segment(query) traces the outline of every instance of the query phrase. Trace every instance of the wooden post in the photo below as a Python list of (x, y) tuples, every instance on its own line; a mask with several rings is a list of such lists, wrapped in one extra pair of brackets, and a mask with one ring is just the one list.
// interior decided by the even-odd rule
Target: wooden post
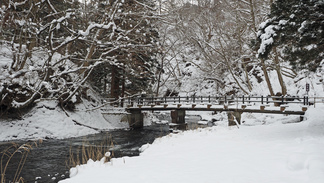
[(282, 94), (281, 100), (281, 104), (285, 103), (284, 102), (284, 96)]
[(261, 96), (261, 104), (263, 104), (263, 96)]
[(305, 111), (303, 112), (307, 111), (307, 106), (303, 106), (302, 109), (302, 111)]

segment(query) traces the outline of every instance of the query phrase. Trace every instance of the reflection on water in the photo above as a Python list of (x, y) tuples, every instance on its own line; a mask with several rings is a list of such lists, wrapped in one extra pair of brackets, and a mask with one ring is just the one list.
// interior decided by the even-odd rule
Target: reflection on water
[[(45, 140), (30, 152), (21, 174), (24, 179), (24, 182), (31, 183), (29, 182), (46, 183), (57, 182), (68, 177), (69, 175), (69, 170), (67, 161), (70, 155), (70, 148), (75, 153), (80, 150), (82, 145), (87, 144), (97, 146), (95, 145), (106, 146), (102, 143), (104, 139), (108, 142), (107, 146), (110, 152), (113, 152), (113, 157), (132, 156), (136, 156), (140, 154), (139, 149), (142, 145), (153, 142), (157, 138), (164, 136), (170, 133), (170, 131), (179, 130), (194, 129), (200, 127), (202, 127), (196, 123), (201, 117), (191, 117), (190, 119), (186, 119), (188, 124), (180, 125), (174, 125), (162, 124), (164, 125), (155, 124), (142, 129), (126, 130), (116, 130), (82, 137), (59, 140), (51, 139)], [(10, 180), (14, 176), (16, 168), (21, 157), (15, 156), (11, 161), (10, 167), (6, 173), (6, 177)], [(9, 147), (11, 143), (0, 142), (0, 151)], [(26, 142), (19, 142), (15, 142), (20, 144), (27, 143)], [(114, 144), (111, 146), (110, 141)]]

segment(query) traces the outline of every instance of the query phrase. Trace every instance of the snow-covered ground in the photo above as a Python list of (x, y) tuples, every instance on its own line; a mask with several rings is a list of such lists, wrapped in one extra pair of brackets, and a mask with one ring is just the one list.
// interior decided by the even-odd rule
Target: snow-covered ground
[(154, 143), (142, 146), (142, 153), (137, 157), (128, 157), (116, 158), (107, 163), (89, 160), (87, 164), (70, 169), (71, 178), (61, 181), (60, 183), (116, 182), (120, 183), (125, 182), (141, 183), (174, 182), (197, 183), (195, 182), (229, 183), (323, 183), (324, 177), (324, 105), (317, 105), (316, 108), (310, 107), (307, 112), (305, 121), (298, 123), (290, 123), (294, 121), (291, 117), (285, 117), (281, 115), (273, 116), (259, 114), (253, 115), (246, 113), (243, 117), (247, 124), (239, 127), (228, 127), (220, 122), (218, 126), (173, 134), (157, 139)]
[(103, 111), (95, 108), (85, 102), (84, 104), (78, 105), (75, 112), (64, 111), (59, 107), (55, 101), (43, 101), (37, 103), (37, 106), (33, 108), (30, 112), (25, 115), (23, 115), (21, 120), (14, 120), (0, 119), (0, 141), (4, 141), (26, 139), (40, 139), (53, 138), (60, 139), (72, 137), (82, 136), (90, 134), (98, 133), (101, 131), (121, 128), (125, 128), (129, 126), (125, 120), (123, 123), (120, 115), (110, 115), (108, 120), (105, 119), (105, 115), (102, 114)]
[[(24, 140), (53, 139), (62, 139), (66, 138), (84, 136), (110, 130), (129, 128), (129, 124), (128, 124), (125, 110), (122, 108), (113, 108), (107, 103), (93, 105), (88, 101), (84, 101), (84, 103), (76, 105), (76, 109), (74, 112), (68, 111), (63, 111), (58, 105), (56, 101), (51, 101), (45, 100), (37, 103), (35, 107), (29, 112), (21, 117), (21, 119), (0, 119), (0, 141)], [(144, 113), (144, 125), (146, 126), (151, 125), (152, 122), (158, 122), (158, 119), (151, 113)]]

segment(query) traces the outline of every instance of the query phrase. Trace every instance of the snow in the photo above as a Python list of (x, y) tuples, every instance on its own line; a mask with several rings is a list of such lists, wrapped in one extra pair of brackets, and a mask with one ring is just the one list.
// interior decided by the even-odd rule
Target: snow
[[(44, 139), (48, 138), (63, 139), (65, 138), (81, 136), (98, 133), (107, 130), (125, 128), (129, 127), (127, 122), (121, 122), (120, 116), (117, 118), (113, 115), (104, 116), (101, 110), (98, 109), (94, 110), (86, 108), (87, 107), (86, 102), (81, 105), (77, 105), (77, 108), (75, 112), (64, 111), (59, 107), (55, 101), (48, 101), (44, 100), (37, 103), (37, 106), (32, 109), (29, 113), (25, 115), (19, 120), (12, 120), (0, 119), (1, 128), (0, 129), (0, 141), (4, 141), (24, 139)], [(106, 118), (110, 118), (109, 122)]]
[[(241, 125), (239, 129), (235, 127), (229, 127), (222, 125), (201, 129), (172, 134), (155, 140), (153, 144), (147, 144), (141, 147), (142, 153), (137, 157), (131, 157), (113, 158), (109, 163), (104, 163), (104, 158), (100, 161), (95, 161), (89, 160), (87, 164), (81, 165), (71, 169), (70, 174), (71, 178), (60, 181), (60, 183), (107, 182), (132, 182), (136, 183), (151, 182), (184, 182), (188, 183), (193, 182), (246, 183), (251, 182), (274, 183), (322, 183), (324, 179), (324, 115), (322, 111), (324, 110), (324, 105), (317, 105), (316, 108), (310, 107), (305, 116), (308, 120), (298, 123), (283, 123), (282, 116), (269, 118), (265, 126), (256, 122), (252, 124), (245, 125)], [(261, 114), (250, 114), (245, 116), (248, 120), (253, 118), (261, 118)]]
[[(139, 157), (125, 157), (112, 159), (109, 163), (89, 160), (87, 164), (72, 168), (70, 174), (71, 178), (61, 181), (62, 183), (103, 182), (204, 182), (237, 183), (254, 182), (317, 183), (324, 181), (324, 161), (323, 157), (324, 149), (324, 116), (323, 112), (324, 108), (321, 104), (316, 104), (316, 108), (310, 106), (305, 116), (306, 120), (298, 124), (299, 116), (269, 115), (243, 113), (242, 118), (243, 124), (239, 127), (227, 127), (227, 117), (225, 112), (215, 116), (205, 112), (196, 112), (202, 117), (201, 124), (206, 124), (214, 118), (216, 126), (204, 129), (182, 132), (157, 139), (153, 144), (147, 144), (140, 149), (143, 151)], [(86, 103), (78, 105), (75, 113), (64, 111), (53, 101), (38, 101), (36, 107), (21, 120), (0, 120), (0, 141), (5, 140), (49, 138), (65, 138), (97, 133), (103, 130), (129, 127), (127, 123), (123, 122), (121, 115), (102, 115), (102, 110), (92, 109)], [(296, 95), (302, 95), (306, 94), (304, 87), (306, 83), (310, 83), (310, 89), (309, 96), (323, 96), (324, 90), (323, 85), (315, 84), (323, 75), (323, 71), (318, 71), (318, 77), (314, 75), (300, 74), (294, 79), (285, 78), (289, 94)], [(181, 97), (187, 95), (193, 90), (198, 95), (214, 94), (214, 87), (204, 88), (208, 84), (199, 81), (201, 75), (192, 65), (187, 69), (197, 78), (185, 77), (180, 93)], [(252, 94), (264, 95), (268, 94), (266, 83), (262, 81), (258, 86), (255, 78), (251, 78), (251, 82), (256, 83)], [(281, 91), (275, 71), (268, 71), (275, 91)], [(144, 125), (148, 126), (153, 118), (152, 114), (146, 113)], [(289, 110), (296, 108), (300, 109), (301, 105), (289, 105)], [(0, 64), (6, 65), (6, 61)], [(223, 78), (227, 81), (231, 79)]]
[[(227, 114), (223, 113), (216, 115), (206, 112), (191, 113), (195, 115), (200, 115), (202, 119), (198, 124), (209, 124), (213, 119), (216, 126), (198, 130), (181, 132), (157, 139), (153, 144), (143, 145), (141, 155), (137, 157), (129, 157), (115, 158), (110, 162), (88, 160), (87, 164), (78, 166), (72, 169), (70, 174), (71, 178), (60, 182), (66, 183), (99, 182), (209, 182), (233, 183), (255, 182), (316, 183), (323, 182), (324, 178), (324, 116), (323, 112), (324, 108), (321, 104), (316, 104), (316, 108), (310, 106), (305, 116), (306, 120), (298, 124), (299, 116), (269, 115), (243, 113), (242, 118), (243, 124), (238, 127), (227, 127)], [(128, 127), (122, 115), (102, 114), (102, 110), (89, 108), (86, 100), (84, 104), (77, 105), (76, 112), (63, 111), (55, 101), (44, 100), (37, 102), (36, 107), (19, 120), (0, 119), (0, 141), (23, 139), (56, 138), (60, 139), (96, 133), (105, 130)], [(211, 95), (220, 94), (215, 83), (211, 83), (205, 79), (213, 76), (217, 77), (217, 73), (202, 73), (197, 66), (202, 65), (203, 61), (198, 53), (190, 53), (190, 49), (184, 48), (188, 54), (187, 59), (175, 58), (180, 60), (181, 74), (181, 88), (178, 82), (169, 80), (166, 88), (175, 88), (181, 96), (200, 95)], [(318, 76), (301, 73), (295, 78), (284, 77), (288, 90), (288, 94), (295, 95), (324, 96), (324, 88), (322, 83), (316, 83), (322, 81), (324, 71), (318, 71)], [(4, 68), (10, 67), (12, 60), (11, 50), (4, 45), (0, 45), (1, 52), (0, 59), (1, 81), (10, 76)], [(268, 26), (262, 35), (258, 33), (262, 40), (262, 45), (258, 53), (264, 53), (266, 47), (272, 43), (278, 27)], [(249, 77), (254, 89), (250, 94), (261, 95), (265, 96), (269, 93), (265, 82), (258, 83), (255, 77)], [(93, 28), (110, 29), (116, 29), (116, 25), (112, 22), (106, 24), (90, 23), (86, 30), (79, 30), (80, 36), (88, 36)], [(275, 71), (268, 71), (274, 92), (282, 91)], [(48, 59), (34, 54), (32, 60), (37, 60), (37, 63), (28, 66), (32, 71), (37, 65), (41, 65)], [(158, 120), (151, 113), (146, 113), (144, 123), (145, 127)], [(35, 70), (32, 74), (26, 74), (26, 82), (35, 83), (39, 80)], [(56, 20), (58, 29), (63, 21), (71, 15), (67, 13), (66, 17)], [(289, 105), (288, 110), (300, 109), (301, 105)], [(230, 84), (232, 79), (229, 75), (221, 79)], [(306, 83), (310, 83), (310, 92), (307, 94), (304, 87)], [(52, 60), (60, 60), (62, 55), (54, 55)], [(62, 74), (78, 70), (74, 68), (57, 74)], [(67, 37), (63, 43), (68, 42), (76, 38)], [(285, 25), (287, 21), (281, 21), (278, 25)], [(304, 49), (312, 49), (314, 45), (309, 45)], [(191, 64), (185, 67), (181, 65), (187, 65), (189, 60), (193, 60)], [(263, 22), (260, 27), (265, 27), (267, 23)], [(76, 96), (71, 100), (76, 103)], [(259, 75), (263, 78), (261, 69)], [(109, 151), (104, 156), (110, 156)], [(159, 123), (168, 123), (165, 120)], [(17, 83), (24, 81), (19, 79)]]
[(303, 33), (306, 28), (306, 27), (308, 23), (308, 21), (306, 20), (302, 22), (301, 25), (301, 26), (298, 30), (299, 33)]
[(279, 25), (285, 25), (289, 22), (286, 20), (280, 20), (279, 23)]
[(112, 22), (110, 22), (106, 25), (107, 24), (102, 24), (94, 23), (90, 24), (85, 31), (80, 30), (79, 33), (79, 34), (83, 36), (87, 36), (89, 35), (91, 30), (95, 28), (108, 29), (109, 29), (111, 26), (114, 31), (116, 29), (116, 25)]
[(311, 44), (304, 47), (304, 48), (308, 50), (311, 50), (317, 48), (317, 45), (315, 44)]
[[(5, 45), (0, 44), (0, 68), (3, 67), (9, 67), (10, 63), (11, 65), (12, 59), (10, 59), (11, 54), (9, 53), (11, 53), (8, 47), (4, 46)], [(1, 77), (6, 77), (1, 75), (3, 75), (6, 73), (3, 73), (0, 75), (0, 79), (2, 79)]]
[(261, 43), (260, 47), (258, 51), (258, 54), (264, 54), (265, 51), (267, 46), (272, 44), (273, 42), (273, 37), (276, 36), (276, 31), (274, 30), (277, 30), (281, 27), (273, 25), (270, 25), (266, 27), (263, 34), (260, 35)]

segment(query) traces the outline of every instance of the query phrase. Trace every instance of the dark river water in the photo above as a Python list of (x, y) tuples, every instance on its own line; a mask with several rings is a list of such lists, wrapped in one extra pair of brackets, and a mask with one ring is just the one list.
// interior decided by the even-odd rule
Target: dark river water
[[(89, 146), (100, 146), (112, 153), (112, 157), (133, 156), (139, 155), (139, 149), (142, 145), (153, 142), (157, 138), (165, 136), (174, 130), (174, 128), (187, 129), (197, 128), (198, 126), (196, 122), (200, 119), (194, 116), (187, 120), (186, 126), (181, 126), (171, 127), (167, 124), (161, 125), (155, 124), (141, 129), (125, 130), (115, 130), (82, 137), (72, 138), (60, 140), (52, 139), (45, 140), (30, 151), (27, 158), (20, 176), (24, 178), (24, 183), (55, 183), (61, 180), (69, 177), (69, 169), (68, 162), (71, 152), (72, 152), (76, 155), (84, 145)], [(18, 165), (21, 158), (19, 153), (14, 156), (6, 172), (7, 183), (12, 180)], [(10, 146), (12, 142), (0, 142), (0, 151)], [(26, 141), (14, 142), (20, 144), (26, 143)]]

